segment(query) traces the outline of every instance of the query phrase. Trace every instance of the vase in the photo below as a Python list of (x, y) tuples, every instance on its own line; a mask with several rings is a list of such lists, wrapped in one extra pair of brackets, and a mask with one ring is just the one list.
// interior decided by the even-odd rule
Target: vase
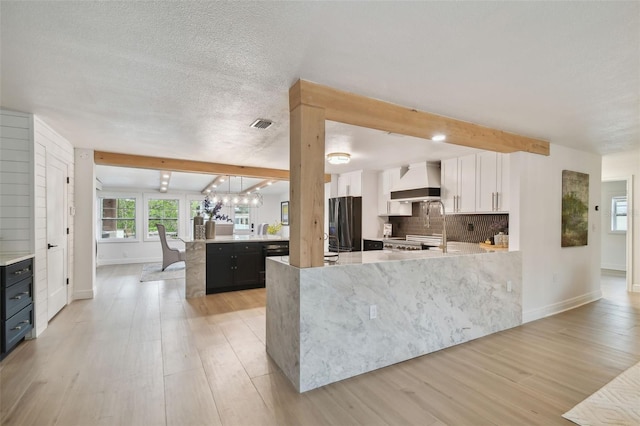
[(204, 218), (200, 215), (199, 211), (193, 219), (193, 223), (194, 227), (193, 234), (193, 238), (195, 239), (199, 239), (198, 236), (199, 236), (198, 232), (199, 226), (205, 225), (204, 224)]
[(205, 235), (206, 239), (214, 239), (215, 237), (215, 227), (216, 223), (212, 220), (210, 219), (206, 222)]

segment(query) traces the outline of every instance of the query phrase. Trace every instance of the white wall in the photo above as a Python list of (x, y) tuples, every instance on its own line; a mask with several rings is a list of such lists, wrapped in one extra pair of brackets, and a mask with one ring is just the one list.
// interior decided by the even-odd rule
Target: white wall
[(4, 110), (0, 110), (0, 252), (33, 252), (33, 146), (33, 119), (31, 115)]
[(634, 224), (632, 234), (633, 269), (631, 279), (633, 287), (633, 291), (640, 291), (640, 223), (639, 219), (640, 213), (638, 206), (640, 202), (640, 183), (637, 178), (640, 171), (640, 149), (631, 151), (602, 156), (602, 180), (614, 180), (624, 178), (632, 177), (633, 181), (633, 205), (628, 207), (628, 214), (632, 216)]
[[(75, 205), (74, 188), (75, 184), (74, 173), (74, 149), (70, 142), (57, 133), (38, 117), (34, 116), (34, 170), (35, 228), (35, 267), (36, 271), (34, 282), (36, 323), (35, 327), (36, 335), (40, 335), (47, 326), (48, 285), (47, 280), (47, 225), (46, 202), (46, 162), (47, 154), (52, 155), (67, 165), (67, 174), (69, 181), (67, 188), (67, 203), (69, 207)], [(68, 303), (72, 302), (75, 284), (74, 275), (74, 242), (75, 228), (74, 217), (69, 214), (69, 209), (67, 209), (67, 225), (69, 229), (69, 235), (67, 239), (67, 262), (66, 269), (69, 280), (68, 293)]]
[(600, 211), (601, 211), (601, 239), (602, 243), (601, 248), (601, 268), (608, 269), (626, 271), (626, 233), (614, 232), (611, 231), (611, 203), (613, 197), (626, 195), (626, 181), (611, 181), (602, 183)]
[[(126, 190), (115, 188), (104, 188), (96, 193), (96, 197), (133, 197), (137, 198), (136, 209), (136, 219), (137, 239), (128, 241), (98, 241), (97, 256), (97, 265), (162, 262), (162, 251), (158, 238), (150, 239), (145, 237), (144, 219), (145, 215), (144, 207), (146, 198), (153, 197), (178, 199), (180, 204), (178, 236), (186, 240), (190, 239), (189, 200), (194, 199), (200, 200), (205, 198), (202, 194), (195, 192), (185, 192), (169, 191), (165, 194), (143, 190)], [(280, 202), (288, 200), (288, 194), (280, 195), (263, 195), (263, 206), (254, 209), (251, 213), (251, 219), (257, 229), (257, 223), (273, 223), (280, 220)], [(168, 243), (172, 248), (185, 249), (183, 241), (169, 239)], [(222, 213), (229, 214), (230, 212), (223, 206)], [(288, 236), (288, 229), (283, 229), (283, 235)]]
[(94, 159), (94, 151), (89, 149), (75, 149), (75, 196), (79, 201), (75, 207), (75, 243), (76, 252), (74, 266), (75, 283), (74, 290), (74, 299), (84, 299), (93, 298), (96, 279), (96, 243), (95, 239), (96, 231), (95, 185), (96, 181)]
[[(512, 200), (510, 222), (510, 243), (523, 252), (523, 321), (527, 322), (590, 302), (601, 297), (600, 284), (600, 214), (594, 210), (600, 202), (601, 156), (552, 144), (550, 157), (519, 152), (511, 155), (513, 173), (520, 175), (511, 182)], [(561, 248), (561, 214), (562, 170), (571, 170), (589, 174), (589, 229), (588, 246)]]

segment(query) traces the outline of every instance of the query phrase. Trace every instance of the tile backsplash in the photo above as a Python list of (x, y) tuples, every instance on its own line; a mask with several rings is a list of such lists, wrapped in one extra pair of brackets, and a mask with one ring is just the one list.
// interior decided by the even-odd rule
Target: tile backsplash
[[(498, 233), (497, 226), (506, 224), (507, 232), (509, 214), (457, 214), (446, 216), (447, 238), (451, 241), (474, 242), (481, 242)], [(423, 203), (412, 203), (412, 217), (390, 217), (389, 222), (393, 227), (393, 236), (400, 237), (406, 237), (406, 235), (429, 235), (442, 233), (442, 217), (436, 205), (432, 206), (428, 220)]]

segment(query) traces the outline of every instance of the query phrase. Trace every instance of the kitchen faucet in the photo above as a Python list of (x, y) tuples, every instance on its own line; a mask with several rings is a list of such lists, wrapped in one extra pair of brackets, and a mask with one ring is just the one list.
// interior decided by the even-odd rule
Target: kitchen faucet
[(447, 254), (447, 245), (446, 222), (446, 216), (444, 203), (440, 200), (425, 200), (426, 206), (426, 214), (427, 226), (429, 226), (429, 213), (431, 205), (435, 203), (440, 205), (442, 210), (442, 219), (443, 223), (442, 236), (442, 252)]

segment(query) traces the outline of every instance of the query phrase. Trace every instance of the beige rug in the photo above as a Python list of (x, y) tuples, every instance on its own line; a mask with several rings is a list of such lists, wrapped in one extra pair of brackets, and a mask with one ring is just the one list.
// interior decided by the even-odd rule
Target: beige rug
[(583, 426), (598, 425), (640, 425), (640, 362), (624, 372), (562, 416), (575, 423)]
[(185, 277), (185, 262), (178, 262), (168, 266), (166, 270), (162, 272), (162, 264), (158, 263), (144, 264), (139, 282), (157, 281), (161, 280), (178, 279)]

